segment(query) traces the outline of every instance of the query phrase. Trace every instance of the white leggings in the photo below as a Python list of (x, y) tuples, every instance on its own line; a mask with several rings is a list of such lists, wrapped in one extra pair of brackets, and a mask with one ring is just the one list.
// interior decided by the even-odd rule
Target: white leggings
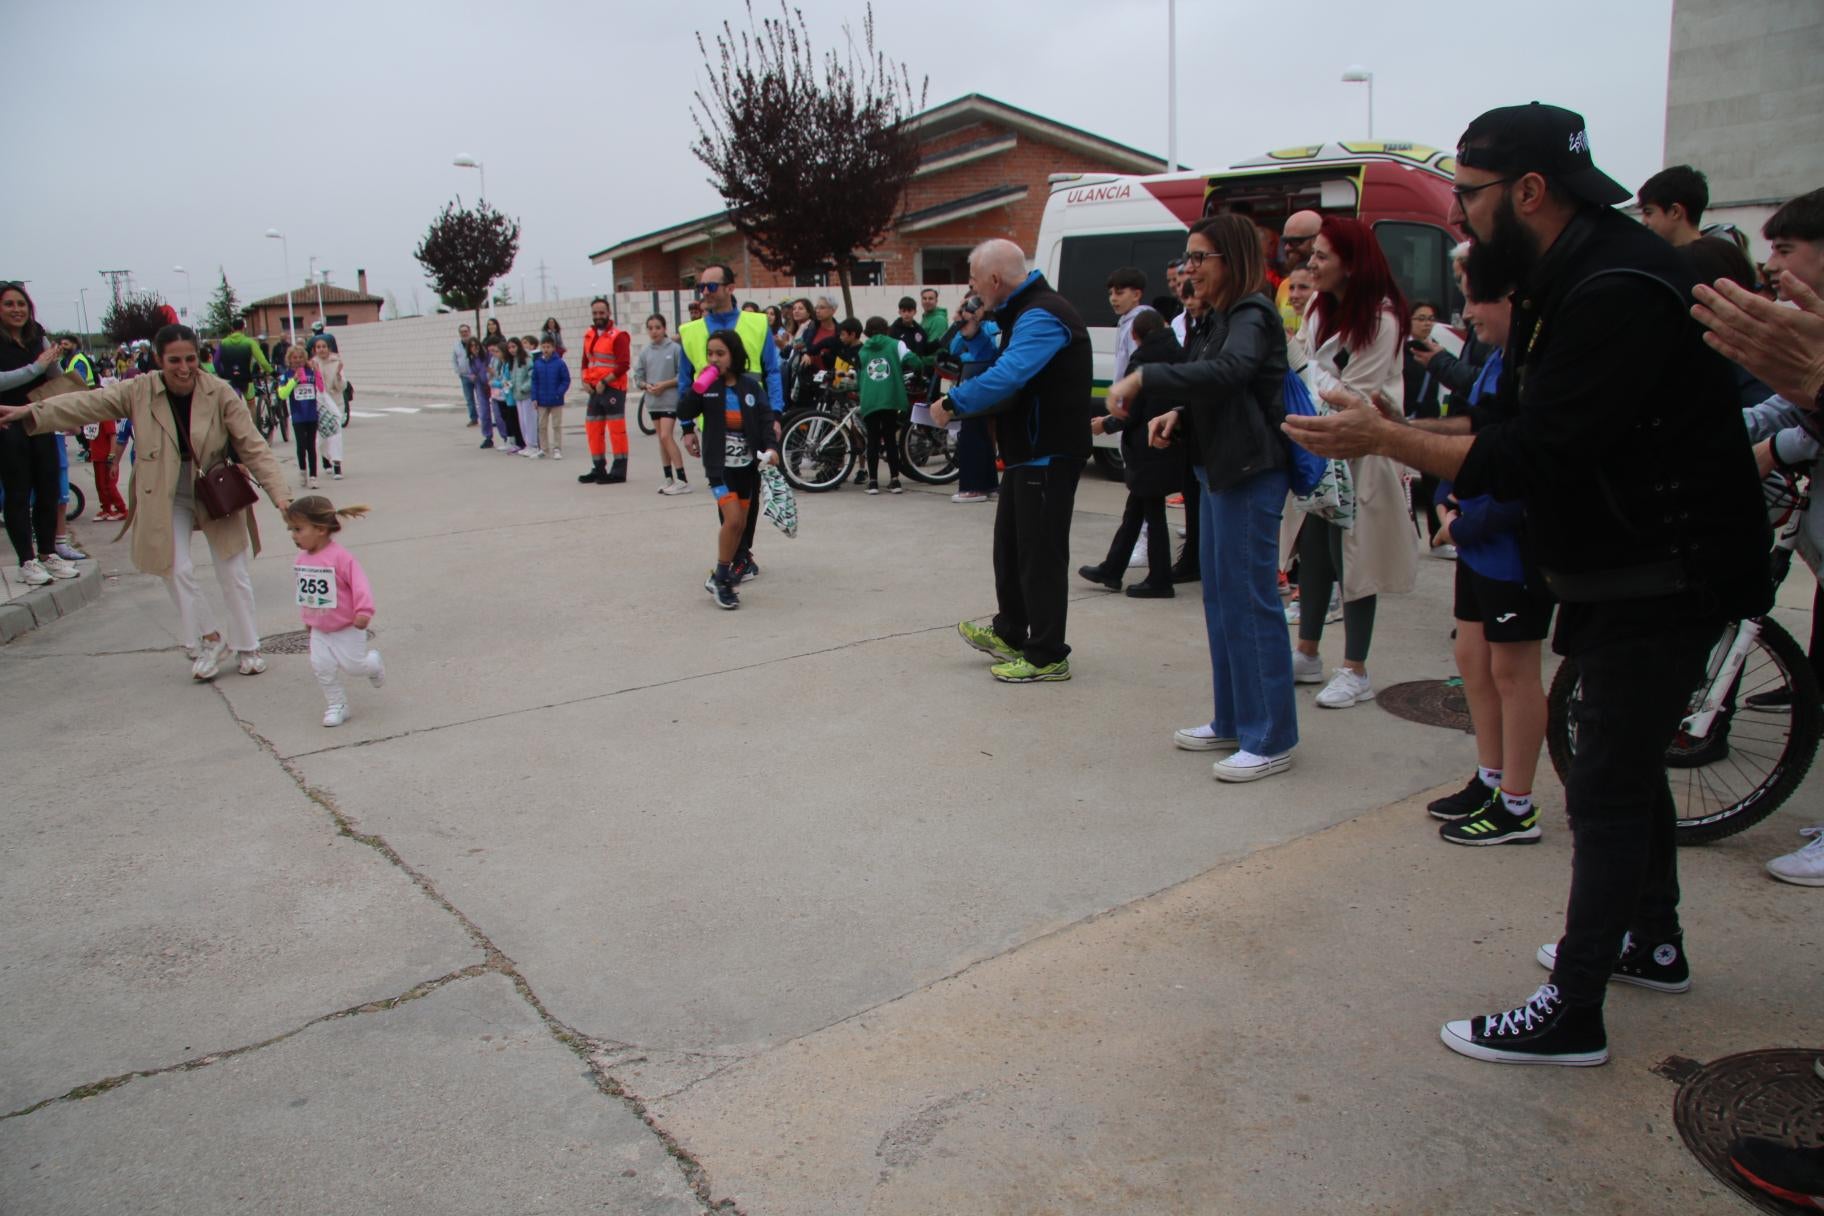
[(310, 661), (313, 672), (322, 688), (329, 706), (347, 706), (347, 695), (340, 681), (340, 673), (371, 677), (379, 671), (375, 652), (370, 649), (365, 629), (351, 627), (336, 631), (310, 630)]
[[(186, 649), (196, 650), (202, 637), (219, 632), (211, 606), (200, 590), (190, 552), (196, 510), (193, 498), (193, 466), (187, 462), (182, 465), (171, 511), (174, 546), (172, 572), (165, 580), (179, 618), (181, 640)], [(229, 646), (237, 652), (249, 653), (260, 650), (247, 548), (226, 559), (211, 548), (215, 575), (223, 595), (227, 626), (224, 636)]]

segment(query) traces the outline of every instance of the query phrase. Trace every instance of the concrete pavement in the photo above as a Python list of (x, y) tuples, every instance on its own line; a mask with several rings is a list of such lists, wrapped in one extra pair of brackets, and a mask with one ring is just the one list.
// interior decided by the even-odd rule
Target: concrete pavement
[[(987, 507), (951, 505), (945, 491), (804, 496), (798, 540), (761, 530), (761, 575), (736, 613), (717, 613), (700, 587), (714, 538), (708, 495), (656, 497), (656, 444), (637, 434), (631, 484), (586, 488), (579, 410), (563, 463), (480, 452), (457, 412), (364, 395), (334, 499), (376, 508), (344, 536), (375, 582), (388, 687), (351, 686), (353, 720), (330, 732), (303, 655), (273, 654), (267, 675), (190, 684), (162, 586), (124, 572), (98, 604), (0, 649), (16, 747), (69, 764), (20, 766), (0, 827), (10, 865), (0, 886), (17, 926), (0, 947), (10, 1034), (0, 1056), (0, 1205), (10, 1211), (231, 1210), (251, 1188), (278, 1210), (688, 1211), (733, 1200), (751, 1212), (1297, 1211), (1344, 1201), (1369, 1210), (1631, 1210), (1644, 1193), (1719, 1212), (1734, 1203), (1677, 1147), (1658, 1059), (1824, 1039), (1817, 952), (1821, 904), (1757, 869), (1821, 803), (1816, 775), (1780, 816), (1740, 838), (1683, 855), (1699, 987), (1690, 997), (1613, 1000), (1614, 1065), (1580, 1075), (1476, 1066), (1436, 1044), (1438, 1022), (1518, 1001), (1538, 980), (1530, 951), (1555, 934), (1569, 854), (1559, 790), (1545, 781), (1548, 839), (1541, 849), (1447, 850), (1406, 798), (1460, 778), (1474, 757), (1467, 737), (1400, 721), (1375, 706), (1320, 712), (1303, 696), (1298, 768), (1257, 786), (1218, 787), (1204, 757), (1171, 749), (1169, 731), (1208, 715), (1208, 671), (1197, 599), (1137, 603), (1084, 586), (1072, 599), (1073, 682), (1025, 689), (994, 684), (952, 626), (992, 611)], [(1419, 595), (1384, 604), (1371, 669), (1380, 684), (1448, 674), (1448, 565), (1426, 561)], [(267, 553), (252, 565), (264, 633), (292, 631), (288, 539), (266, 508)], [(1122, 491), (1090, 474), (1080, 490), (1073, 565), (1098, 559), (1116, 522)], [(160, 1131), (176, 1124), (243, 1146), (234, 1164)], [(1489, 1122), (1522, 1125), (1512, 1161), (1482, 1159)], [(125, 569), (124, 546), (98, 546), (103, 571)]]

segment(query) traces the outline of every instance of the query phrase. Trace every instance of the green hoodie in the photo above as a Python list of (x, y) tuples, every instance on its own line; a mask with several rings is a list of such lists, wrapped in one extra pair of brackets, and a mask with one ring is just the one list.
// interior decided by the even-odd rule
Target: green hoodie
[(890, 410), (909, 415), (910, 403), (904, 387), (903, 372), (905, 367), (920, 369), (926, 362), (908, 351), (902, 355), (902, 342), (891, 334), (878, 334), (865, 339), (857, 351), (854, 361), (858, 370), (859, 405), (862, 416)]

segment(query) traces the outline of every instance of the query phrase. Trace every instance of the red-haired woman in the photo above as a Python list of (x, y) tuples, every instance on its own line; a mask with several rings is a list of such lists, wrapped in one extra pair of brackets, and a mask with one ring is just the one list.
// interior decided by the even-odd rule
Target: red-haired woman
[[(1346, 529), (1314, 516), (1306, 518), (1298, 545), (1301, 613), (1293, 668), (1299, 683), (1321, 683), (1324, 668), (1318, 651), (1333, 583), (1341, 581), (1345, 638), (1344, 661), (1316, 699), (1318, 706), (1343, 709), (1374, 697), (1366, 669), (1379, 593), (1410, 593), (1417, 579), (1417, 536), (1409, 516), (1401, 468), (1387, 457), (1369, 456), (1350, 461), (1356, 497), (1354, 523)], [(1397, 417), (1403, 395), (1403, 342), (1408, 332), (1408, 307), (1370, 227), (1357, 220), (1325, 215), (1309, 263), (1316, 289), (1305, 321), (1317, 388), (1347, 386)]]

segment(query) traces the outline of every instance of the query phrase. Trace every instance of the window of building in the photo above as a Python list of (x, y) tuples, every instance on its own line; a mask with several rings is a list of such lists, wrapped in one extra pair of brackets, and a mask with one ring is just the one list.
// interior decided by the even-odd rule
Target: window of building
[(816, 267), (808, 269), (794, 268), (794, 282), (797, 287), (806, 288), (827, 286), (830, 273), (830, 269), (826, 267)]
[(349, 314), (328, 314), (325, 320), (326, 326), (347, 326), (349, 323)]
[(851, 286), (879, 286), (884, 284), (884, 267), (882, 262), (877, 259), (867, 261), (856, 261), (851, 264)]
[(970, 250), (966, 248), (925, 248), (919, 252), (920, 268), (918, 282), (922, 284), (939, 285), (959, 285), (968, 283), (968, 258)]
[(1165, 265), (1183, 254), (1186, 236), (1184, 229), (1065, 237), (1061, 243), (1056, 289), (1076, 308), (1087, 326), (1115, 326), (1116, 319), (1107, 299), (1107, 277), (1117, 269), (1129, 266), (1138, 268), (1147, 276), (1146, 300), (1166, 293)]

